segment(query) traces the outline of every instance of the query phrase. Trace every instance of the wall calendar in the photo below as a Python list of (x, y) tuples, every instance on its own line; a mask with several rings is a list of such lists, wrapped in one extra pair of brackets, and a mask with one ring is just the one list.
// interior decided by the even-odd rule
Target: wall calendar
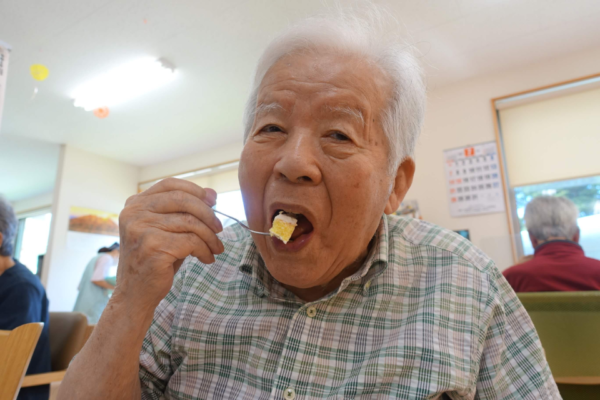
[(501, 174), (496, 142), (490, 142), (481, 144), (452, 149), (444, 151), (445, 170), (450, 211), (451, 217), (457, 217), (488, 213), (503, 212), (505, 208)]

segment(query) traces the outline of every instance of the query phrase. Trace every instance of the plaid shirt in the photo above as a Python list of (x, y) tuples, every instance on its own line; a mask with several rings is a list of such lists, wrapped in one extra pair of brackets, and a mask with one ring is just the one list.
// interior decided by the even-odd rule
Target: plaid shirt
[(307, 304), (282, 287), (268, 272), (250, 235), (238, 226), (227, 228), (221, 235), (226, 251), (211, 265), (205, 265), (194, 258), (188, 258), (176, 276), (172, 289), (156, 310), (153, 323), (146, 336), (140, 358), (140, 377), (143, 399), (357, 399), (560, 399), (531, 320), (510, 287), (490, 259), (459, 235), (431, 224), (413, 219), (384, 216), (365, 264), (353, 275), (345, 279), (338, 290), (322, 299)]

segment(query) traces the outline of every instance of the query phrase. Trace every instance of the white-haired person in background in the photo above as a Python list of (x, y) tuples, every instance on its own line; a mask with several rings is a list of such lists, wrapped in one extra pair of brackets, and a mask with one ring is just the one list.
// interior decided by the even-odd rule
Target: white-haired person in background
[[(49, 336), (49, 304), (45, 290), (40, 281), (29, 269), (14, 258), (14, 245), (18, 227), (18, 220), (11, 205), (4, 197), (0, 196), (0, 330), (10, 331), (24, 324), (42, 322), (44, 326), (35, 349), (31, 357), (26, 374), (37, 374), (50, 372), (51, 366), (51, 360)], [(50, 393), (50, 385), (43, 385), (20, 389), (17, 400), (48, 400)], [(2, 350), (0, 350), (0, 362), (7, 362), (2, 355)], [(0, 385), (2, 385), (2, 376), (0, 376)]]
[(502, 272), (505, 277), (516, 292), (580, 291), (591, 291), (600, 290), (600, 260), (586, 257), (582, 248), (578, 245), (580, 233), (577, 223), (579, 212), (575, 204), (570, 200), (564, 197), (540, 196), (533, 199), (527, 204), (524, 217), (526, 226), (534, 251), (533, 257), (528, 261), (514, 266)]
[(259, 62), (246, 113), (245, 143), (240, 161), (239, 178), (249, 227), (266, 233), (281, 210), (295, 214), (298, 223), (289, 242), (249, 232), (238, 225), (223, 230), (212, 210), (217, 193), (184, 180), (168, 179), (129, 199), (120, 217), (121, 251), (116, 290), (89, 341), (72, 363), (60, 389), (59, 399), (391, 399), (560, 399), (534, 327), (516, 297), (491, 260), (459, 235), (422, 221), (392, 216), (412, 183), (415, 166), (412, 156), (423, 119), (426, 96), (420, 66), (403, 44), (383, 29), (383, 18), (373, 10), (358, 17), (346, 16), (309, 18), (278, 37), (267, 48)]

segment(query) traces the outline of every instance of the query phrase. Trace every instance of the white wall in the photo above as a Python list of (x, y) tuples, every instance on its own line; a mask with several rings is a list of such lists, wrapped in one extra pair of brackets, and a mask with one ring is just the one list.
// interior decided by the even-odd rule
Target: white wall
[(67, 145), (62, 148), (52, 210), (53, 216), (50, 240), (41, 281), (46, 285), (51, 311), (71, 311), (77, 296), (77, 288), (85, 266), (101, 246), (117, 241), (119, 237), (68, 232), (69, 212), (71, 206), (75, 206), (111, 212), (117, 214), (121, 211), (127, 198), (137, 192), (137, 185), (139, 178), (139, 168), (131, 165), (83, 151)]
[[(473, 144), (495, 140), (492, 109), (490, 103), (490, 99), (600, 72), (600, 48), (564, 57), (500, 73), (468, 80), (430, 91), (424, 129), (417, 148), (416, 157), (417, 170), (414, 183), (406, 198), (418, 200), (424, 219), (451, 229), (469, 229), (472, 241), (493, 259), (501, 270), (513, 264), (507, 218), (505, 213), (500, 213), (469, 217), (457, 218), (450, 218), (444, 178), (443, 150)], [(543, 151), (534, 148), (530, 151)]]
[(55, 184), (60, 150), (60, 144), (46, 142), (26, 137), (6, 135), (7, 132), (0, 135), (0, 191), (9, 201), (14, 202), (51, 192)]
[(49, 191), (49, 192), (17, 201), (11, 202), (11, 204), (18, 217), (21, 214), (40, 209), (47, 208), (51, 207), (53, 199), (53, 191)]

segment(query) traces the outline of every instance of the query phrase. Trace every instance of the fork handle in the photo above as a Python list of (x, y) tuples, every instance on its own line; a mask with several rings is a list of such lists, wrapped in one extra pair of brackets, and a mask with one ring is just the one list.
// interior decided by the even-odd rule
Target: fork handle
[(215, 209), (213, 209), (213, 211), (231, 219), (235, 221), (239, 224), (244, 228), (253, 233), (270, 236), (270, 233), (266, 232), (262, 232), (251, 230), (248, 226), (244, 224), (236, 218), (233, 217)]

